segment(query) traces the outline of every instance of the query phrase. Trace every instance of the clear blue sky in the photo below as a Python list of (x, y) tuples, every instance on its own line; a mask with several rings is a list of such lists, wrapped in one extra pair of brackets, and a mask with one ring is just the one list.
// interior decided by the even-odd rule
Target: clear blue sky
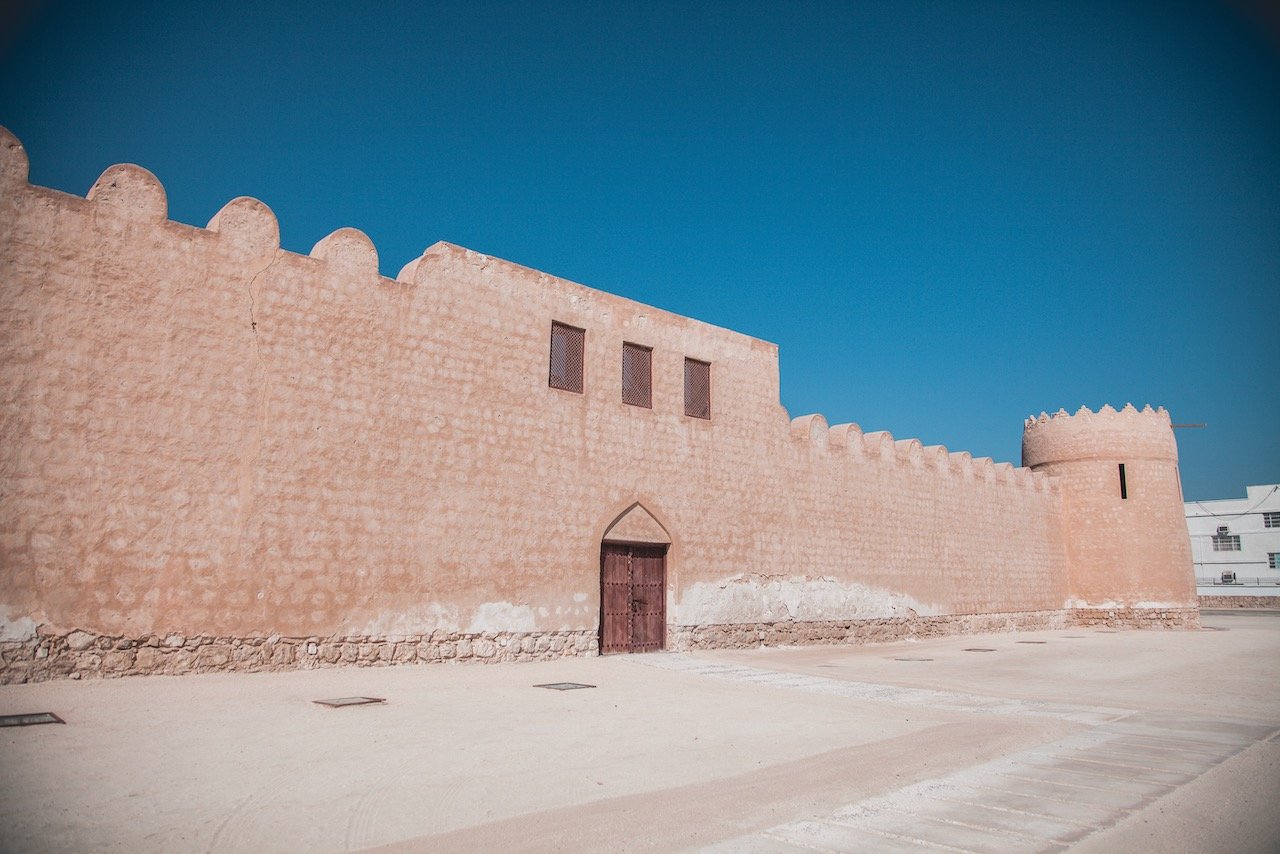
[(255, 195), (277, 212), (285, 248), (304, 253), (328, 232), (350, 224), (372, 236), (388, 276), (434, 241), (443, 239), (780, 344), (783, 402), (793, 416), (810, 412), (1017, 463), (1023, 417), (1047, 408), (1153, 403), (1208, 429), (1179, 431), (1185, 494), (1190, 500), (1242, 495), (1245, 483), (1280, 482), (1280, 58), (1274, 27), (1234, 6), (1210, 2), (913, 2), (281, 3), (224, 1), (217, 3), (47, 2), (0, 20), (0, 120), (26, 143), (33, 182), (83, 195), (108, 164), (135, 161), (165, 183), (173, 219), (202, 226), (232, 196)]

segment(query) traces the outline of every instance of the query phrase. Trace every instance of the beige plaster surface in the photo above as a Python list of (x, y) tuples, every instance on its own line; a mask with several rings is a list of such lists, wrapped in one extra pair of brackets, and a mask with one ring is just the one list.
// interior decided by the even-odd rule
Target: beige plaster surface
[[(760, 850), (768, 827), (830, 814), (862, 801), (1009, 757), (1033, 756), (1046, 745), (1135, 721), (1157, 742), (1193, 726), (1210, 734), (1248, 732), (1257, 741), (1204, 773), (1176, 776), (1149, 802), (1130, 797), (1128, 818), (1103, 803), (1070, 806), (1091, 821), (1080, 850), (1132, 850), (1146, 831), (1166, 851), (1275, 850), (1280, 823), (1257, 795), (1280, 790), (1275, 744), (1265, 736), (1280, 727), (1280, 614), (1207, 614), (1205, 631), (1132, 632), (1089, 629), (962, 637), (888, 645), (598, 658), (487, 666), (416, 666), (44, 683), (0, 687), (0, 713), (54, 710), (68, 724), (0, 730), (0, 819), (6, 851), (338, 851), (385, 847), (390, 851), (507, 850), (681, 850), (728, 844), (730, 850)], [(386, 705), (333, 710), (310, 701), (355, 694), (386, 697)], [(565, 693), (533, 688), (537, 682), (588, 682), (598, 687)]]

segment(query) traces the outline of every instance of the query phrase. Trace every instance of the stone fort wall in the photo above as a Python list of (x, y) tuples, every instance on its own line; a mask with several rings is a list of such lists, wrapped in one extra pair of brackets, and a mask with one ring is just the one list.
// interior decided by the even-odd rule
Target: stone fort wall
[[(28, 184), (25, 151), (4, 131), (0, 135), (0, 394), (0, 651), (3, 680), (468, 659), (512, 660), (596, 652), (602, 537), (631, 509), (667, 542), (667, 646), (678, 647), (855, 641), (992, 628), (1063, 626), (1091, 603), (1072, 589), (1074, 521), (1054, 476), (809, 416), (790, 420), (780, 405), (776, 346), (444, 243), (432, 245), (393, 280), (379, 276), (376, 250), (363, 233), (341, 228), (303, 257), (280, 249), (275, 215), (256, 199), (235, 198), (202, 229), (170, 221), (163, 186), (139, 166), (112, 166), (82, 198)], [(1091, 618), (1156, 624), (1194, 621), (1194, 594), (1174, 595), (1108, 595)], [(553, 320), (586, 330), (585, 381), (581, 395), (548, 387), (548, 341)], [(653, 408), (621, 402), (620, 360), (623, 341), (653, 348)], [(712, 364), (712, 418), (690, 418), (683, 411), (683, 361), (687, 356)]]

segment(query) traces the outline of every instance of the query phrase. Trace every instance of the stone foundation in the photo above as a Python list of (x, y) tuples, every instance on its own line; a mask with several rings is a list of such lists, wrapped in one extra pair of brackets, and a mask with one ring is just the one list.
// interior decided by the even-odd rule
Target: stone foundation
[(355, 665), (376, 666), (413, 663), (527, 661), (594, 654), (599, 646), (595, 631), (460, 634), (440, 632), (394, 640), (365, 637), (327, 637), (292, 638), (275, 636), (250, 638), (169, 635), (134, 638), (103, 636), (81, 631), (57, 634), (42, 627), (32, 640), (0, 642), (0, 684), (35, 682), (58, 678), (108, 678), (137, 675), (173, 675), (212, 672), (254, 672)]
[(1189, 609), (1058, 610), (857, 620), (679, 626), (670, 631), (670, 648), (677, 650), (748, 648), (765, 646), (886, 643), (895, 641), (959, 635), (1072, 628), (1076, 626), (1098, 626), (1140, 628), (1199, 628), (1198, 609)]
[(731, 648), (746, 648), (764, 646), (885, 643), (901, 640), (994, 632), (1069, 628), (1074, 624), (1071, 611), (1060, 610), (991, 614), (888, 618), (861, 620), (817, 621), (693, 626), (675, 627), (671, 633), (671, 647), (680, 650)]
[[(370, 666), (417, 663), (530, 661), (597, 654), (599, 641), (594, 630), (535, 633), (496, 633), (464, 634), (440, 632), (394, 640), (368, 637), (266, 637), (244, 638), (170, 635), (133, 638), (104, 636), (78, 630), (64, 633), (41, 627), (33, 640), (0, 642), (0, 684), (35, 682), (58, 678), (109, 678), (137, 675), (175, 675), (212, 672), (254, 672), (355, 665)], [(848, 620), (676, 626), (670, 629), (668, 647), (676, 651), (773, 646), (863, 644), (970, 634), (1061, 629), (1082, 626), (1141, 628), (1199, 628), (1199, 610), (1193, 609), (1050, 610), (1004, 613)], [(1259, 597), (1229, 597), (1233, 599), (1263, 599)], [(1280, 602), (1270, 598), (1271, 608)]]
[(1280, 596), (1199, 596), (1199, 607), (1204, 608), (1230, 608), (1280, 610)]
[(1167, 609), (1077, 609), (1072, 613), (1076, 625), (1088, 627), (1102, 626), (1120, 628), (1157, 629), (1200, 629), (1199, 608), (1169, 608)]

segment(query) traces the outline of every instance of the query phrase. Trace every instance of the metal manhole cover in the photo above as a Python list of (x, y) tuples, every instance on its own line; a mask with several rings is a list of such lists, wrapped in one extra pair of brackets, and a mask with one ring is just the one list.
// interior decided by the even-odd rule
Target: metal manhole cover
[(966, 648), (962, 651), (973, 652), (990, 652), (997, 651), (993, 648)]
[(1077, 635), (1067, 635), (1062, 637), (1066, 638), (1079, 639), (1084, 638), (1087, 636)]
[(1047, 643), (1046, 641), (1036, 640), (1020, 640), (1015, 643), (1026, 644), (1043, 644)]
[(598, 686), (588, 684), (571, 682), (559, 682), (553, 683), (539, 684), (532, 686), (536, 688), (542, 688), (560, 691), (572, 690), (590, 688), (594, 688)]
[(898, 661), (911, 662), (927, 662), (932, 661), (935, 659), (926, 657), (896, 657), (892, 660)]
[(1098, 633), (1105, 633), (1110, 634), (1117, 633), (1117, 630), (1101, 629), (1098, 630), (1094, 630)]
[(386, 704), (385, 698), (379, 698), (359, 696), (345, 697), (331, 699), (317, 700), (314, 703), (333, 708), (337, 708), (349, 706), (380, 704)]
[(1210, 626), (1201, 626), (1202, 630), (1207, 631), (1215, 631), (1219, 632), (1226, 631), (1230, 630), (1224, 627)]
[(39, 713), (17, 714), (0, 716), (0, 727), (25, 726), (44, 724), (65, 724), (64, 720), (52, 713), (43, 712)]

